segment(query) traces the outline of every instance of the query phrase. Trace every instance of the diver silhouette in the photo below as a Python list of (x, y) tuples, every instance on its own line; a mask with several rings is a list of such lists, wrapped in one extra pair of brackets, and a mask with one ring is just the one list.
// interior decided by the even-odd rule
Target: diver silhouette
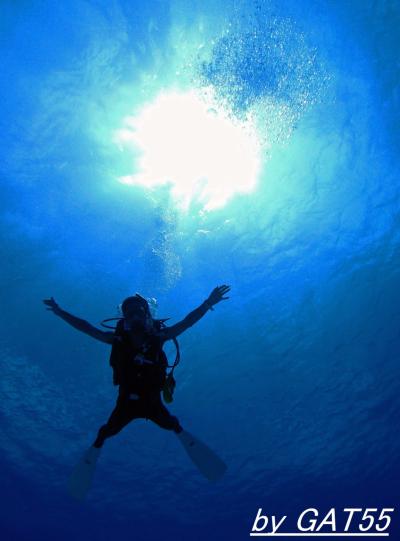
[(173, 340), (197, 322), (220, 301), (229, 299), (226, 295), (230, 290), (230, 286), (222, 285), (215, 288), (204, 302), (176, 324), (169, 327), (165, 325), (164, 320), (153, 319), (147, 300), (138, 294), (126, 298), (121, 305), (122, 316), (112, 332), (100, 330), (84, 320), (76, 317), (61, 309), (53, 297), (43, 300), (48, 309), (75, 328), (98, 340), (111, 345), (110, 365), (113, 369), (113, 384), (119, 386), (118, 398), (115, 407), (106, 423), (101, 426), (94, 442), (84, 455), (73, 471), (69, 484), (70, 493), (78, 499), (83, 499), (90, 487), (96, 464), (101, 449), (106, 439), (115, 435), (134, 419), (141, 418), (149, 419), (162, 428), (173, 431), (201, 473), (211, 480), (216, 480), (224, 474), (227, 466), (206, 445), (182, 428), (177, 418), (170, 413), (161, 400), (161, 391), (165, 401), (171, 402), (175, 383), (171, 373), (167, 376), (166, 371), (168, 363), (163, 347), (166, 341)]

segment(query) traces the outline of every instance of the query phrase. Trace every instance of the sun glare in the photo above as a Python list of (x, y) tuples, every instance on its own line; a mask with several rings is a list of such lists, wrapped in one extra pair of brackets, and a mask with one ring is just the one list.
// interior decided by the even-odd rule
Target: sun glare
[(255, 188), (260, 167), (260, 146), (254, 124), (250, 118), (245, 121), (233, 120), (224, 108), (217, 105), (210, 95), (206, 98), (195, 91), (181, 93), (173, 92), (160, 94), (153, 102), (143, 106), (136, 116), (127, 117), (124, 122), (124, 128), (116, 132), (116, 142), (122, 149), (131, 148), (139, 156), (134, 173), (119, 178), (120, 182), (135, 185), (140, 185), (150, 188), (168, 183), (178, 204), (187, 209), (193, 200), (207, 210), (221, 207), (236, 193), (250, 192)]

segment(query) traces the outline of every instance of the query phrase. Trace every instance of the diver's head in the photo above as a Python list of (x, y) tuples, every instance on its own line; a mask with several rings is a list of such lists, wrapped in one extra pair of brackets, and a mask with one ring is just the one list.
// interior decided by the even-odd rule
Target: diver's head
[(149, 305), (145, 298), (141, 297), (141, 296), (137, 294), (134, 296), (128, 297), (122, 302), (121, 309), (124, 317), (128, 323), (142, 324), (147, 328), (152, 325), (152, 317), (150, 311)]

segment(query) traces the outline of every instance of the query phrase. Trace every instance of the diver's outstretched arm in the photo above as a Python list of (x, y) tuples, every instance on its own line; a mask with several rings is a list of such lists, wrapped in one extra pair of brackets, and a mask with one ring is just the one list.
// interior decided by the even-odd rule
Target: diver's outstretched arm
[(223, 300), (229, 299), (229, 297), (223, 296), (230, 291), (230, 286), (224, 285), (222, 286), (217, 286), (203, 303), (197, 308), (188, 314), (184, 319), (172, 326), (162, 330), (160, 334), (163, 339), (168, 340), (176, 337), (193, 325), (203, 317), (209, 309), (213, 310), (213, 305), (214, 305)]
[(93, 326), (88, 322), (82, 319), (76, 317), (61, 309), (55, 301), (53, 297), (49, 299), (42, 300), (48, 307), (47, 309), (51, 311), (56, 315), (60, 317), (65, 321), (75, 328), (100, 341), (110, 344), (113, 342), (114, 333), (110, 332), (106, 332), (99, 329)]

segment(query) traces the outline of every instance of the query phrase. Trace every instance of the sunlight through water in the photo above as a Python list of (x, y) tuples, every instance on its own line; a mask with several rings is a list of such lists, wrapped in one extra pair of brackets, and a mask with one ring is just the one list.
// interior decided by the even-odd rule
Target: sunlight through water
[(116, 132), (115, 141), (122, 150), (130, 149), (138, 155), (135, 171), (131, 174), (119, 177), (119, 181), (126, 184), (139, 185), (150, 188), (169, 183), (173, 195), (178, 205), (183, 209), (187, 209), (193, 200), (202, 206), (205, 211), (224, 206), (235, 193), (247, 193), (255, 189), (260, 168), (261, 151), (254, 120), (250, 115), (244, 120), (238, 120), (225, 108), (213, 98), (211, 89), (203, 92), (192, 90), (185, 92), (170, 92), (160, 93), (154, 102), (145, 104), (137, 115), (125, 118), (124, 127)]

